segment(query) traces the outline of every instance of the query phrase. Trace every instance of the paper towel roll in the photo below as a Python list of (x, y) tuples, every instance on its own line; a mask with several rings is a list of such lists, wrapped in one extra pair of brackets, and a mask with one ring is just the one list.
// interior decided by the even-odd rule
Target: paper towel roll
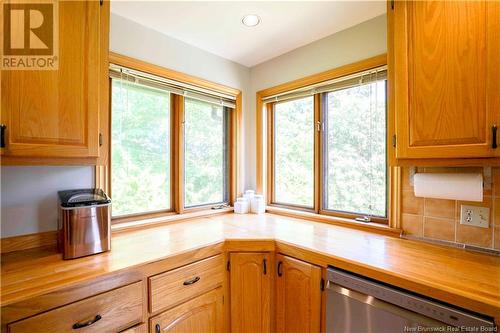
[(474, 173), (418, 173), (414, 175), (414, 192), (416, 197), (420, 197), (444, 199), (474, 201), (483, 201), (483, 179), (482, 174)]

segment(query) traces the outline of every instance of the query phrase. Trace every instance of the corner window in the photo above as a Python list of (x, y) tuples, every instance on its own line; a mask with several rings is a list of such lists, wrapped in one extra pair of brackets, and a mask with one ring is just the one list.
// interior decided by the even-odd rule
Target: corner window
[(385, 66), (378, 68), (364, 70), (325, 82), (264, 98), (267, 112), (268, 140), (267, 158), (268, 162), (267, 184), (268, 204), (287, 208), (304, 210), (322, 214), (361, 219), (367, 221), (387, 222), (388, 188), (388, 174), (386, 146), (387, 125), (386, 106), (386, 70)]

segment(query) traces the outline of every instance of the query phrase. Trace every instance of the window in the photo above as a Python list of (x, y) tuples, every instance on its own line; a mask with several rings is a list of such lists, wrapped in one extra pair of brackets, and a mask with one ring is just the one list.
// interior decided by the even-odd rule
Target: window
[(374, 216), (386, 217), (387, 185), (386, 172), (386, 99), (385, 80), (379, 80), (374, 82), (326, 93), (324, 107), (324, 128), (325, 156), (324, 162), (325, 174), (324, 203), (325, 209), (330, 210)]
[(357, 72), (312, 85), (262, 98), (268, 113), (268, 204), (319, 213), (386, 223), (388, 208), (388, 175), (386, 147), (387, 124), (386, 109), (386, 70), (384, 66), (372, 69), (361, 69)]
[(112, 137), (111, 162), (112, 170), (113, 216), (126, 215), (165, 210), (169, 210), (171, 206), (170, 186), (171, 182), (170, 175), (170, 149), (171, 143), (170, 96), (168, 92), (120, 80), (112, 79), (112, 94)]
[(210, 210), (224, 208), (225, 204), (232, 205), (239, 191), (237, 179), (238, 138), (242, 136), (240, 130), (241, 109), (236, 105), (241, 105), (241, 94), (238, 90), (205, 81), (125, 57), (111, 54), (109, 72), (111, 89), (109, 139), (103, 138), (104, 146), (109, 142), (109, 160), (105, 160), (106, 165), (96, 167), (96, 185), (105, 189), (112, 199), (112, 217), (114, 223), (133, 221), (139, 219), (186, 213), (193, 210)]
[(185, 207), (190, 207), (227, 202), (228, 192), (227, 186), (228, 182), (227, 140), (228, 117), (229, 111), (222, 106), (185, 97), (184, 131), (185, 143), (184, 151), (185, 175), (184, 179)]
[(314, 99), (311, 95), (307, 97), (278, 103), (274, 104), (273, 115), (273, 123), (274, 143), (273, 147), (274, 167), (274, 201), (281, 204), (308, 207), (312, 208), (314, 205)]

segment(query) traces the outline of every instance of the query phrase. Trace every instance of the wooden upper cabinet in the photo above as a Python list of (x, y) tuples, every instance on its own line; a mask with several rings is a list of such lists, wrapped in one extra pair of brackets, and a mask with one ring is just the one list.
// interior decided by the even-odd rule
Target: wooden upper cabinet
[(231, 333), (250, 332), (270, 332), (271, 282), (271, 266), (269, 253), (230, 253), (230, 280), (231, 308)]
[(277, 268), (275, 272), (277, 273), (276, 287), (276, 324), (277, 332), (320, 333), (321, 303), (321, 268), (317, 266), (292, 258), (282, 255), (276, 255)]
[(2, 150), (3, 156), (38, 158), (96, 158), (99, 152), (99, 105), (100, 89), (104, 81), (102, 77), (107, 61), (107, 26), (109, 13), (109, 2), (101, 5), (99, 1), (59, 1), (58, 5), (59, 19), (59, 53), (57, 70), (3, 70), (1, 80), (2, 88), (1, 92), (2, 118), (1, 122), (6, 125), (5, 146)]
[(494, 1), (395, 1), (389, 5), (389, 32), (389, 66), (394, 82), (393, 92), (396, 128), (397, 139), (396, 158), (475, 158), (499, 156), (498, 149), (492, 149), (492, 128), (495, 124), (500, 125), (500, 105), (498, 76), (500, 76), (500, 22), (500, 5)]
[(149, 332), (154, 333), (200, 333), (198, 332), (215, 333), (222, 332), (224, 323), (223, 296), (222, 288), (218, 288), (206, 293), (150, 319), (150, 327)]

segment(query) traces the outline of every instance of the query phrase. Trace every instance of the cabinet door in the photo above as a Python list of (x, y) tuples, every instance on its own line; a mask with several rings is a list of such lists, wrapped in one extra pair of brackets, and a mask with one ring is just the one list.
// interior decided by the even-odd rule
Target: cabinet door
[(57, 70), (2, 70), (2, 123), (6, 125), (5, 137), (6, 141), (2, 154), (6, 156), (27, 157), (98, 157), (99, 111), (98, 91), (101, 80), (99, 76), (100, 66), (100, 26), (101, 16), (109, 13), (100, 13), (110, 6), (100, 6), (99, 1), (59, 1), (58, 5), (59, 19), (59, 64)]
[(200, 332), (209, 333), (223, 332), (223, 295), (222, 288), (215, 289), (165, 312), (150, 319), (150, 333), (198, 333)]
[(393, 58), (395, 111), (397, 141), (396, 158), (454, 158), (491, 157), (495, 156), (495, 151), (492, 147), (492, 127), (499, 119), (497, 78), (500, 74), (498, 64), (498, 5), (488, 1), (395, 1), (391, 13), (394, 22), (393, 35), (388, 39), (394, 43), (390, 49), (395, 53)]
[(317, 266), (295, 259), (282, 255), (277, 255), (276, 260), (277, 264), (276, 301), (276, 320), (277, 332), (320, 333), (321, 301), (321, 268)]
[(231, 304), (231, 333), (250, 332), (270, 332), (271, 281), (270, 262), (270, 255), (267, 253), (230, 253), (230, 282)]
[(500, 157), (500, 79), (499, 81), (500, 70), (500, 1), (492, 1), (488, 3), (488, 39), (490, 42), (488, 56), (488, 75), (487, 79), (488, 91), (488, 104), (496, 118), (494, 120), (497, 129), (496, 138), (497, 148), (493, 150), (496, 157)]

